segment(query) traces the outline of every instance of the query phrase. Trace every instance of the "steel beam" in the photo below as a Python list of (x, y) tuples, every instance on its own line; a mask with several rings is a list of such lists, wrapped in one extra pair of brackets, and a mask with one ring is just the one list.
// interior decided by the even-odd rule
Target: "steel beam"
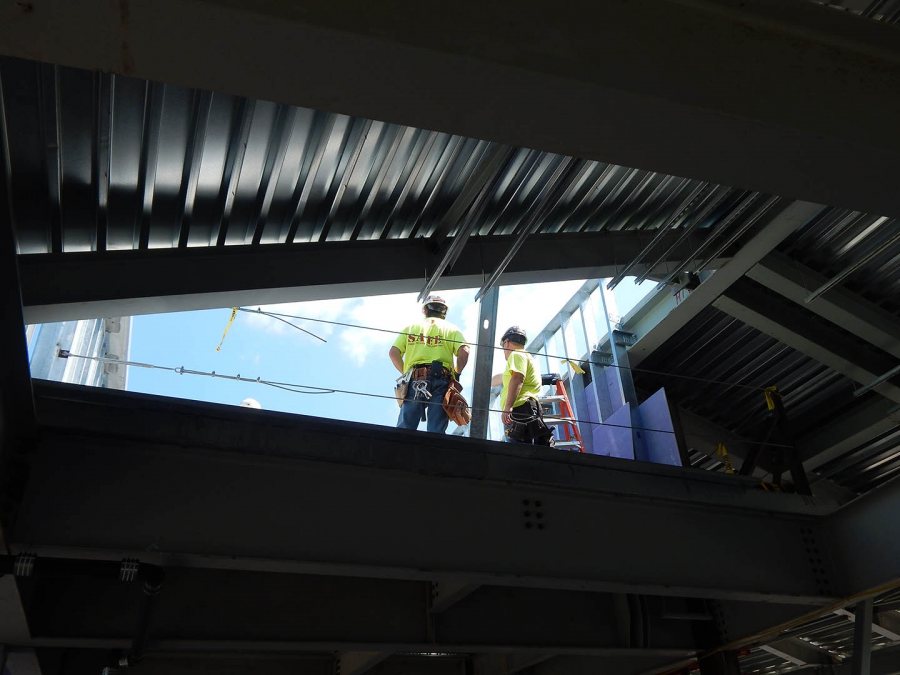
[(860, 296), (844, 288), (836, 288), (808, 303), (804, 301), (811, 291), (825, 284), (828, 280), (823, 276), (775, 251), (748, 272), (748, 277), (848, 331), (885, 352), (900, 359), (900, 319)]
[[(433, 269), (440, 259), (431, 240), (411, 239), (134, 251), (19, 256), (26, 320), (35, 323), (102, 316), (120, 316), (184, 310), (417, 291), (421, 289), (420, 269)], [(635, 253), (641, 245), (639, 233), (606, 232), (533, 236), (525, 243), (502, 277), (501, 284), (604, 277), (612, 273), (617, 263)], [(485, 272), (497, 265), (510, 248), (511, 236), (471, 237), (464, 256), (442, 278), (444, 288), (477, 288)], [(690, 253), (688, 247), (673, 251), (674, 260)]]
[[(268, 653), (228, 654), (222, 655), (199, 651), (190, 653), (149, 653), (137, 664), (125, 669), (111, 667), (112, 657), (108, 649), (98, 647), (76, 648), (58, 646), (37, 649), (46, 672), (56, 675), (100, 675), (107, 673), (134, 671), (146, 675), (255, 675), (262, 673), (269, 675), (336, 675), (334, 657), (329, 654), (274, 654)], [(425, 670), (424, 675), (455, 675), (438, 671), (433, 673)], [(13, 675), (19, 675), (19, 670), (13, 670)], [(30, 671), (23, 671), (23, 675), (31, 675)]]
[[(41, 385), (42, 442), (31, 466), (26, 502), (11, 537), (15, 543), (128, 551), (155, 549), (175, 559), (252, 565), (268, 559), (311, 573), (417, 579), (457, 579), (470, 583), (823, 604), (832, 598), (824, 582), (832, 572), (827, 562), (816, 574), (800, 534), (816, 532), (822, 511), (796, 495), (772, 495), (756, 489), (755, 481), (608, 458), (513, 447), (503, 444), (266, 412), (249, 419), (229, 407), (74, 387)], [(220, 489), (241, 484), (241, 499)], [(540, 510), (542, 528), (534, 527), (534, 512)]]
[(12, 675), (42, 675), (42, 667), (35, 651), (31, 649), (9, 649), (6, 664), (6, 672)]
[[(0, 397), (0, 540), (6, 526), (11, 519), (21, 497), (21, 486), (24, 479), (23, 460), (36, 434), (37, 425), (23, 314), (17, 251), (12, 222), (10, 186), (10, 171), (7, 129), (4, 115), (0, 113), (0, 290)], [(0, 81), (0, 110), (5, 94)]]
[(638, 675), (652, 669), (659, 668), (690, 656), (691, 652), (674, 653), (651, 652), (653, 650), (634, 650), (630, 655), (626, 649), (618, 652), (611, 652), (602, 659), (570, 656), (559, 656), (540, 663), (532, 667), (529, 675)]
[(875, 613), (873, 621), (873, 630), (876, 630), (875, 626), (878, 626), (877, 630), (880, 634), (884, 635), (894, 642), (900, 642), (900, 613), (886, 608), (882, 608), (876, 604), (874, 609)]
[(431, 602), (429, 609), (432, 614), (442, 613), (471, 594), (478, 589), (477, 585), (464, 583), (459, 581), (438, 581), (432, 583)]
[(469, 435), (473, 438), (486, 439), (488, 434), (489, 412), (491, 381), (495, 350), (488, 347), (494, 344), (498, 334), (497, 318), (499, 301), (499, 287), (494, 287), (479, 300), (479, 313), (477, 339), (475, 351), (472, 403), (472, 418)]
[(898, 585), (900, 578), (900, 520), (896, 517), (900, 504), (900, 476), (843, 507), (830, 518), (829, 526), (833, 534), (835, 548), (833, 553), (834, 561), (840, 573), (836, 580), (842, 595), (847, 595), (889, 584)]
[(0, 577), (0, 645), (20, 644), (30, 639), (30, 633), (22, 601), (15, 578), (9, 575)]
[[(895, 216), (900, 215), (900, 197), (890, 179), (900, 157), (900, 139), (882, 134), (900, 115), (900, 52), (893, 27), (807, 3), (785, 3), (772, 0), (650, 0), (644, 3), (598, 3), (545, 10), (541, 3), (496, 2), (488, 10), (462, 3), (435, 14), (415, 2), (400, 2), (390, 13), (373, 4), (345, 7), (322, 1), (307, 3), (301, 9), (280, 1), (223, 0), (114, 4), (99, 0), (74, 5), (63, 0), (36, 0), (28, 3), (6, 3), (0, 13), (0, 42), (4, 54), (316, 108), (627, 165)], [(698, 137), (706, 148), (729, 148), (729, 152), (697, 152)], [(317, 63), (316, 68), (284, 68), (287, 63)]]
[[(871, 652), (870, 666), (869, 675), (894, 675), (898, 672), (897, 665), (900, 660), (900, 645), (893, 645), (895, 646), (884, 647)], [(827, 671), (827, 675), (856, 675), (852, 659), (848, 659), (839, 665), (831, 665)]]
[(372, 670), (372, 669), (391, 655), (389, 653), (374, 651), (367, 652), (347, 652), (340, 654), (338, 661), (338, 667), (337, 672), (340, 675), (361, 675)]
[(833, 663), (833, 659), (829, 658), (828, 654), (797, 638), (787, 638), (759, 647), (762, 649), (787, 661), (796, 666), (817, 665), (827, 665)]
[(795, 441), (806, 471), (814, 471), (829, 462), (897, 427), (900, 426), (900, 407), (893, 401), (877, 396), (872, 400), (868, 399), (860, 401), (853, 408), (843, 411), (838, 418), (821, 425), (801, 436)]
[[(732, 286), (713, 303), (715, 307), (746, 324), (776, 339), (794, 349), (859, 383), (865, 385), (893, 366), (893, 360), (875, 350), (866, 350), (854, 339), (828, 324), (786, 302), (780, 302), (772, 298), (764, 289), (754, 282), (748, 280)], [(892, 401), (900, 403), (900, 386), (886, 380), (872, 389)]]
[(871, 675), (872, 629), (873, 600), (869, 598), (862, 601), (856, 606), (854, 626), (852, 661), (852, 669), (853, 675)]
[[(880, 624), (873, 615), (871, 622), (871, 633), (879, 635), (887, 639), (892, 642), (900, 642), (900, 634)], [(843, 616), (853, 623), (856, 619), (861, 606), (857, 606), (856, 611), (850, 611), (846, 609), (835, 610), (835, 614)]]
[(773, 214), (752, 239), (742, 246), (733, 258), (688, 295), (680, 304), (645, 333), (638, 333), (639, 339), (628, 351), (632, 367), (636, 367), (657, 348), (693, 319), (778, 245), (782, 241), (795, 231), (815, 218), (823, 209), (822, 205), (803, 202), (793, 202)]
[[(342, 653), (342, 670), (371, 667), (391, 653), (421, 652), (542, 655), (547, 654), (600, 655), (620, 648), (613, 598), (609, 594), (490, 586), (439, 614), (428, 614), (428, 582), (368, 578), (168, 567), (164, 601), (156, 607), (148, 649), (152, 651), (266, 652), (303, 653), (336, 651)], [(112, 578), (49, 576), (38, 573), (27, 582), (31, 590), (27, 609), (33, 625), (33, 635), (7, 636), (11, 645), (39, 647), (115, 648), (132, 637), (123, 617), (134, 618), (141, 601), (141, 586)], [(656, 616), (646, 617), (650, 634), (644, 648), (679, 652), (694, 647), (688, 623), (672, 622)]]
[(514, 653), (510, 654), (497, 654), (477, 656), (473, 660), (473, 675), (513, 675), (547, 660), (553, 656), (546, 654), (531, 654)]

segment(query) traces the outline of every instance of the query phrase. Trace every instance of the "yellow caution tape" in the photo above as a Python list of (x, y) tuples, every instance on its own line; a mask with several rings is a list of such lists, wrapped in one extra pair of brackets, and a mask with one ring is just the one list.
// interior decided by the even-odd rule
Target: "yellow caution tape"
[(570, 365), (575, 372), (577, 374), (581, 375), (586, 374), (584, 370), (579, 364), (574, 361), (570, 360), (565, 360), (565, 358), (562, 362)]
[(734, 469), (729, 456), (726, 446), (722, 442), (718, 442), (715, 449), (715, 455), (723, 461), (725, 474), (734, 474)]
[(238, 307), (233, 307), (232, 310), (231, 315), (227, 323), (225, 328), (221, 339), (216, 349), (217, 352), (221, 351), (222, 344), (224, 343), (225, 338), (229, 331), (237, 315), (238, 311)]
[(775, 386), (769, 386), (764, 391), (764, 395), (766, 403), (767, 408), (770, 412), (775, 410), (775, 398), (778, 394), (777, 387)]

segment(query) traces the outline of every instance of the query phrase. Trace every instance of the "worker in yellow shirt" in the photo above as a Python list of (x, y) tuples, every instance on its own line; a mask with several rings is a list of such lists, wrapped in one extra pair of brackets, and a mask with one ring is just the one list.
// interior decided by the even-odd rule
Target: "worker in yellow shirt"
[(506, 358), (506, 367), (502, 376), (502, 387), (499, 400), (502, 406), (502, 419), (506, 432), (506, 441), (548, 446), (552, 445), (552, 433), (544, 421), (542, 408), (538, 400), (542, 386), (542, 379), (532, 356), (523, 350), (528, 340), (525, 331), (516, 325), (506, 330), (501, 339), (500, 343)]
[(409, 386), (401, 407), (397, 424), (398, 428), (417, 429), (421, 420), (427, 420), (427, 432), (445, 433), (449, 420), (442, 406), (450, 381), (457, 380), (469, 359), (469, 348), (464, 337), (457, 327), (445, 319), (449, 306), (441, 296), (429, 295), (423, 306), (424, 319), (404, 327), (389, 351), (389, 357), (394, 366), (400, 373), (409, 377)]

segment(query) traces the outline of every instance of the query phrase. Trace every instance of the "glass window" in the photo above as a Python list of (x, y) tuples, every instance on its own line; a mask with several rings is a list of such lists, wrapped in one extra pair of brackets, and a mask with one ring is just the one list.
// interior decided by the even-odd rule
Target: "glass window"
[(657, 284), (652, 281), (646, 281), (639, 285), (634, 283), (636, 277), (626, 277), (616, 287), (613, 292), (607, 295), (607, 301), (611, 315), (616, 315), (620, 318), (625, 316), (647, 295), (654, 290)]
[(539, 363), (542, 373), (550, 373), (551, 371), (547, 354), (548, 354), (546, 344), (541, 351), (541, 356), (539, 359)]
[(566, 323), (564, 333), (568, 358), (577, 360), (583, 356), (586, 350), (586, 339), (584, 334), (580, 311), (576, 310)]
[(594, 298), (593, 294), (582, 307), (583, 317), (589, 349), (594, 349), (602, 337), (606, 333), (605, 324), (601, 330), (598, 322), (596, 313), (593, 302)]
[(558, 330), (548, 339), (546, 347), (548, 358), (548, 372), (558, 373), (562, 371), (560, 361), (566, 358), (565, 354), (565, 350), (560, 330)]

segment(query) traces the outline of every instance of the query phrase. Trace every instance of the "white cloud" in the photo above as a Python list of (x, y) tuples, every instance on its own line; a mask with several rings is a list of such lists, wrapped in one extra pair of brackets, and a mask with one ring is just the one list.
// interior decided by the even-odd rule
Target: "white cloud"
[[(347, 310), (346, 322), (383, 330), (368, 330), (349, 328), (342, 330), (338, 337), (342, 351), (360, 367), (364, 365), (371, 354), (386, 357), (386, 353), (402, 328), (421, 317), (421, 306), (415, 293), (397, 295), (377, 296), (359, 299)], [(474, 289), (440, 291), (449, 306), (448, 319), (458, 325), (467, 339), (473, 341), (477, 338), (478, 303), (473, 301)]]
[(567, 281), (502, 287), (498, 312), (498, 330), (502, 331), (512, 325), (517, 325), (525, 329), (530, 339), (538, 334), (583, 284), (582, 280)]
[[(322, 337), (334, 336), (341, 352), (359, 367), (364, 366), (372, 354), (385, 358), (390, 344), (395, 340), (398, 331), (421, 316), (421, 306), (415, 293), (360, 298), (301, 302), (262, 306), (261, 310), (305, 317), (313, 320), (284, 318)], [(491, 341), (492, 345), (507, 326), (515, 324), (525, 328), (530, 338), (537, 334), (581, 285), (582, 280), (502, 287), (498, 318)], [(478, 336), (479, 304), (473, 300), (475, 289), (440, 291), (447, 301), (450, 308), (448, 319), (457, 324), (467, 339), (474, 343)], [(280, 321), (260, 314), (246, 314), (246, 321), (251, 327), (273, 334), (286, 334), (296, 329)], [(356, 324), (361, 328), (344, 327), (318, 322), (314, 318)]]
[(381, 330), (368, 330), (360, 328), (344, 328), (338, 336), (342, 351), (360, 367), (365, 364), (370, 354), (374, 351), (386, 353), (390, 344), (397, 338), (397, 332), (420, 316), (421, 309), (416, 299), (416, 294), (403, 294), (399, 295), (377, 296), (359, 299), (348, 309), (346, 322)]

